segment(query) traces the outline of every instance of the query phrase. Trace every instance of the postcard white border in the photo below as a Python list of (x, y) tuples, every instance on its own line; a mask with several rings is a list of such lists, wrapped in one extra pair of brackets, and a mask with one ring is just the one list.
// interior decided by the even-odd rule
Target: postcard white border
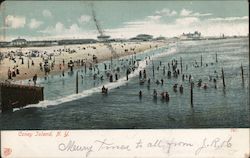
[(37, 158), (44, 157), (48, 158), (67, 157), (78, 158), (78, 157), (101, 158), (114, 158), (119, 157), (130, 158), (139, 157), (152, 158), (150, 157), (159, 158), (167, 157), (180, 158), (195, 157), (234, 158), (248, 158), (250, 154), (249, 137), (249, 129), (245, 128), (246, 129), (179, 129), (157, 130), (45, 130), (7, 131), (2, 131), (1, 134), (2, 141), (1, 146), (2, 156), (5, 158), (32, 158)]

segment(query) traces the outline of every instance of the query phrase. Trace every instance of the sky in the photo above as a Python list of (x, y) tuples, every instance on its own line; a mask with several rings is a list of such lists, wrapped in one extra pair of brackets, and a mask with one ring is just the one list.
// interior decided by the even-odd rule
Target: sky
[(221, 0), (223, 1), (194, 0), (196, 1), (91, 1), (6, 1), (1, 4), (0, 9), (0, 41), (9, 41), (19, 37), (29, 40), (73, 39), (82, 38), (95, 38), (99, 35), (92, 14), (92, 7), (94, 11), (99, 24), (105, 35), (109, 35), (113, 38), (128, 38), (136, 36), (138, 34), (150, 34), (156, 37), (162, 36), (167, 37), (172, 37), (179, 36), (183, 33), (198, 31), (204, 36), (220, 36), (223, 34), (231, 36), (234, 35), (248, 35), (249, 25), (248, 3), (247, 0), (229, 1)]

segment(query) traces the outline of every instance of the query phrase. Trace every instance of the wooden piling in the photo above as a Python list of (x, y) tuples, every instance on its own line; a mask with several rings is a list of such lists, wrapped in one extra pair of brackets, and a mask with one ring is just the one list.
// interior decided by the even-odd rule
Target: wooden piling
[(180, 57), (181, 70), (181, 74), (182, 72), (182, 57)]
[(154, 65), (153, 63), (152, 69), (153, 73), (153, 78), (155, 76), (154, 69)]
[(126, 72), (126, 78), (128, 82), (128, 74), (129, 76), (128, 68)]
[(165, 77), (165, 66), (164, 64), (163, 70), (163, 74)]
[(222, 75), (223, 85), (224, 89), (226, 86), (225, 85), (224, 72), (223, 67), (222, 69)]
[(202, 66), (202, 54), (201, 56), (201, 68)]
[(113, 71), (113, 60), (111, 55), (111, 65), (110, 63), (111, 67), (111, 71)]
[(78, 72), (77, 70), (76, 77), (76, 94), (78, 94)]
[(86, 61), (84, 64), (85, 73), (85, 75), (87, 70), (86, 65)]
[(244, 72), (242, 64), (241, 65), (241, 71), (242, 83), (244, 83)]
[(191, 103), (191, 107), (193, 108), (193, 84), (195, 83), (191, 82), (191, 86), (190, 90), (191, 100), (190, 99)]
[(217, 56), (217, 52), (216, 55), (216, 64), (218, 61)]
[(133, 56), (132, 54), (132, 65), (134, 65), (134, 61)]

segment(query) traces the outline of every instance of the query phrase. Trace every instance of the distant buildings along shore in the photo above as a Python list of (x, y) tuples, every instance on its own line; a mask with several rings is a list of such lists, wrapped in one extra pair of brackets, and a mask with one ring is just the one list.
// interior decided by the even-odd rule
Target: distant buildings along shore
[(9, 42), (3, 41), (1, 42), (0, 40), (0, 47), (38, 47), (49, 46), (64, 45), (83, 44), (88, 44), (107, 41), (110, 42), (117, 42), (136, 41), (142, 41), (161, 40), (165, 40), (165, 37), (158, 37), (154, 39), (152, 35), (142, 34), (140, 34), (135, 37), (128, 39), (130, 40), (124, 39), (111, 39), (110, 36), (104, 35), (100, 36), (96, 36), (98, 40), (94, 39), (71, 39), (55, 40), (51, 40), (33, 41), (29, 41), (20, 37)]
[(151, 35), (147, 34), (139, 34), (136, 36), (129, 39), (117, 38), (118, 39), (112, 38), (111, 37), (107, 35), (103, 35), (97, 36), (97, 39), (71, 39), (53, 40), (29, 41), (20, 37), (11, 41), (0, 41), (0, 47), (42, 47), (46, 46), (67, 45), (86, 44), (90, 44), (100, 42), (135, 42), (152, 41), (156, 40), (157, 41), (165, 41), (166, 39), (170, 40), (170, 41), (174, 39), (177, 40), (207, 40), (233, 38), (249, 37), (248, 35), (246, 36), (226, 36), (223, 34), (220, 36), (202, 36), (201, 32), (196, 31), (193, 33), (184, 33), (177, 37), (169, 38), (168, 38), (161, 36), (155, 38)]
[(201, 39), (201, 33), (197, 31), (193, 32), (195, 33), (190, 33), (190, 32), (185, 34), (184, 32), (180, 37), (181, 40), (197, 40)]
[(185, 33), (181, 34), (178, 38), (181, 40), (216, 40), (221, 39), (236, 38), (240, 38), (249, 37), (248, 35), (246, 36), (239, 36), (235, 35), (231, 36), (226, 36), (226, 35), (222, 33), (221, 35), (217, 36), (202, 36), (201, 32), (195, 31), (193, 32), (195, 33)]
[(26, 39), (18, 38), (19, 39), (15, 39), (10, 42), (0, 42), (0, 47), (36, 47), (51, 46), (62, 45), (77, 44), (81, 44), (96, 43), (97, 41), (98, 40), (90, 39), (76, 39), (58, 40), (52, 40), (34, 41), (27, 41)]

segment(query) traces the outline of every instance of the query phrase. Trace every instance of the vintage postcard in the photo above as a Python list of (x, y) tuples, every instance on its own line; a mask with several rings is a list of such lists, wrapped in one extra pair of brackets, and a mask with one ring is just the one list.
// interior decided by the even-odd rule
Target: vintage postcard
[(2, 157), (46, 157), (50, 158), (63, 157), (168, 157), (226, 157), (248, 158), (250, 153), (249, 138), (250, 117), (249, 96), (249, 9), (247, 0), (229, 1), (220, 0), (216, 1), (202, 0), (186, 1), (34, 1), (7, 1), (0, 3), (0, 109), (1, 153)]

